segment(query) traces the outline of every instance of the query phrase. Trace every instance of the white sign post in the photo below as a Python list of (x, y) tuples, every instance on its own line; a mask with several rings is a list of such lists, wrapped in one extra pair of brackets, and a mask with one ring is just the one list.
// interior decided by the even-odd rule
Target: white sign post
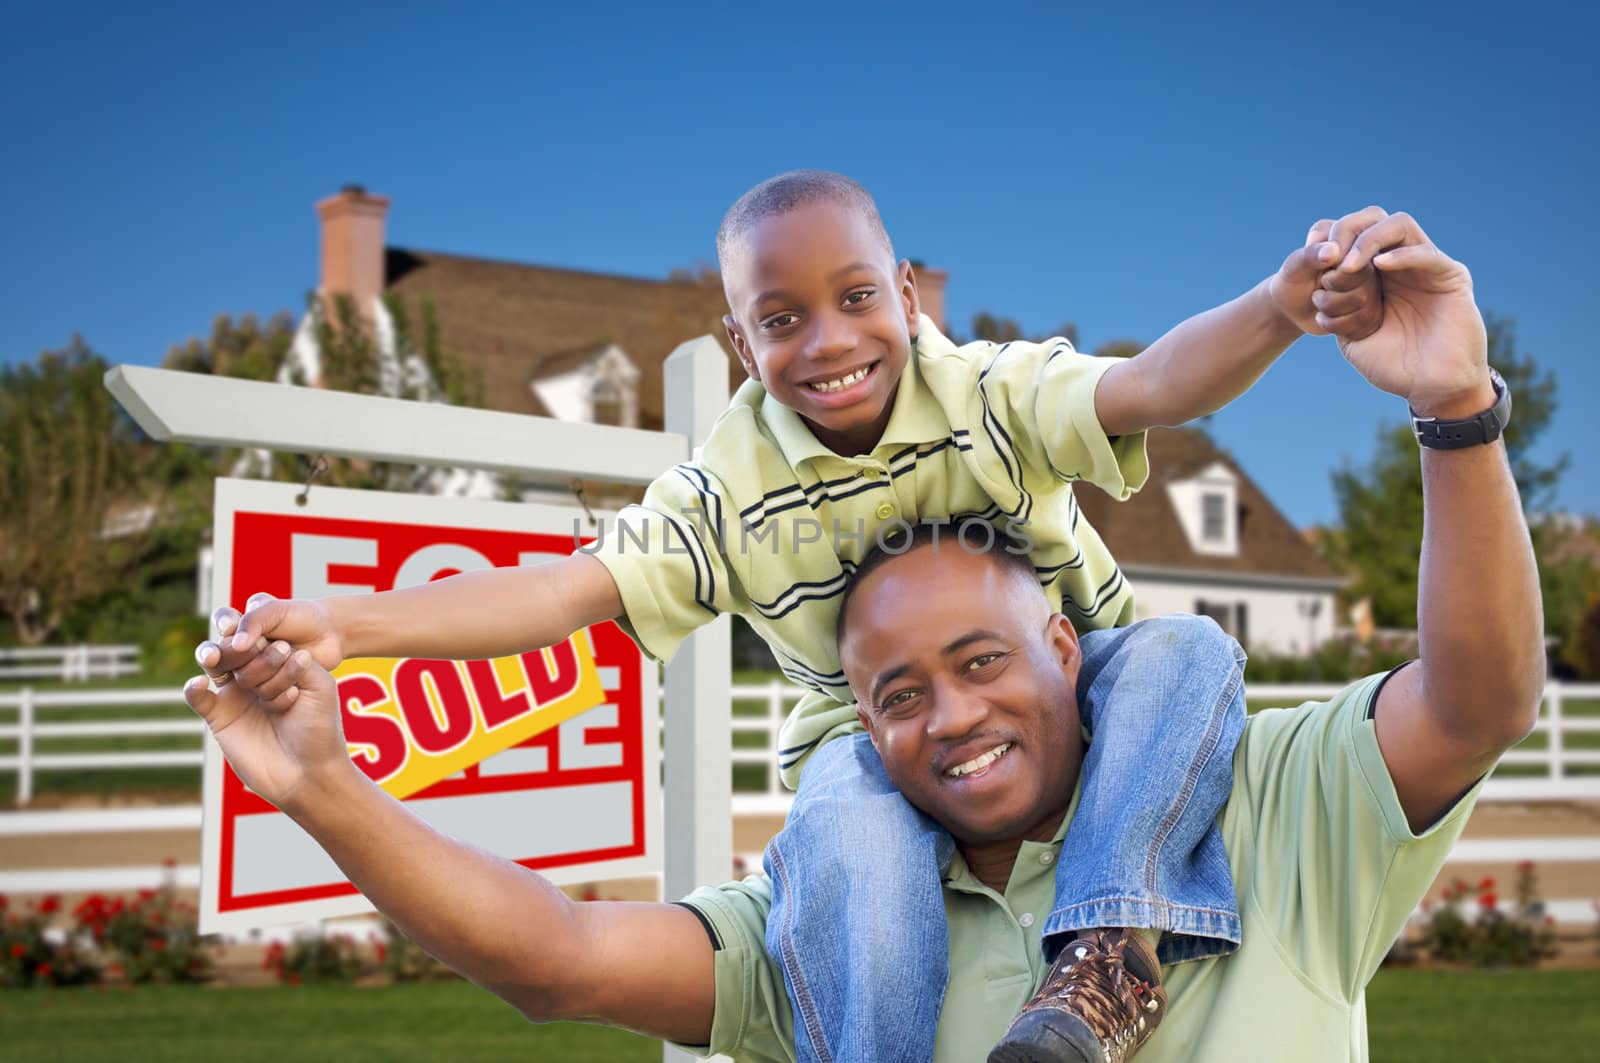
[[(669, 432), (651, 432), (244, 381), (131, 366), (116, 367), (107, 374), (106, 385), (145, 432), (157, 440), (270, 449), (290, 453), (331, 455), (643, 485), (687, 457), (727, 402), (725, 353), (709, 335), (681, 345), (666, 362), (665, 395)], [(725, 619), (709, 625), (685, 644), (669, 672), (664, 713), (668, 796), (663, 809), (667, 896), (678, 896), (696, 885), (723, 881), (731, 871), (731, 828), (729, 627)], [(672, 1049), (665, 1050), (666, 1059), (682, 1058)]]

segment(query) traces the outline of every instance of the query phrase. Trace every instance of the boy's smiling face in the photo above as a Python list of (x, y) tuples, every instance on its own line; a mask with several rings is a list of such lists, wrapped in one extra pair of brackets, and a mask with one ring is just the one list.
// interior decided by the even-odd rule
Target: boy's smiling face
[(839, 454), (867, 453), (878, 442), (889, 419), (900, 378), (910, 354), (910, 336), (919, 309), (910, 262), (896, 264), (887, 243), (861, 212), (841, 203), (823, 199), (762, 219), (742, 234), (722, 273), (731, 312), (724, 320), (730, 338), (746, 370), (779, 402), (800, 414), (823, 444)]

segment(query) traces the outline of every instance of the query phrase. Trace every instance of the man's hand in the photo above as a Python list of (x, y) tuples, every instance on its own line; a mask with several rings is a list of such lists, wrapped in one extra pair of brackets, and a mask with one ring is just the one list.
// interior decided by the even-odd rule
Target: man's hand
[(184, 687), (185, 700), (206, 723), (235, 771), (250, 788), (279, 809), (291, 804), (308, 781), (314, 782), (353, 768), (342, 730), (333, 678), (304, 650), (291, 653), (282, 642), (272, 644), (257, 660), (278, 660), (276, 693), (268, 696), (239, 682), (229, 682), (213, 692), (205, 678), (193, 678)]
[(1346, 335), (1363, 336), (1377, 329), (1384, 314), (1375, 271), (1369, 268), (1345, 273), (1332, 271), (1346, 256), (1353, 236), (1383, 212), (1375, 207), (1334, 220), (1321, 219), (1310, 228), (1303, 247), (1289, 255), (1267, 285), (1276, 308), (1301, 332), (1320, 336), (1331, 331), (1323, 322), (1323, 315), (1339, 318)]
[[(1406, 399), (1421, 416), (1460, 417), (1475, 415), (1493, 404), (1494, 395), (1488, 377), (1486, 332), (1476, 305), (1469, 271), (1435, 247), (1413, 218), (1404, 213), (1390, 215), (1371, 207), (1336, 235), (1343, 254), (1336, 268), (1322, 277), (1316, 324), (1336, 335), (1345, 358), (1374, 386)], [(1340, 286), (1374, 268), (1381, 288), (1381, 319), (1375, 329), (1368, 328), (1365, 313), (1344, 313)]]

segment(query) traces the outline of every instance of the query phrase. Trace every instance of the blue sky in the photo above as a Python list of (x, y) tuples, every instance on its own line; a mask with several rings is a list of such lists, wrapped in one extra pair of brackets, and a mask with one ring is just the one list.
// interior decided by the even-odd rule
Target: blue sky
[[(949, 317), (959, 329), (986, 308), (1043, 331), (1073, 320), (1087, 349), (1115, 336), (1150, 340), (1188, 315), (1236, 295), (1272, 271), (1316, 219), (1376, 203), (1413, 212), (1441, 247), (1473, 268), (1481, 306), (1517, 318), (1520, 346), (1558, 374), (1561, 407), (1540, 451), (1574, 456), (1557, 504), (1600, 514), (1588, 412), (1600, 390), (1582, 286), (1595, 275), (1600, 79), (1591, 49), (1600, 19), (1583, 5), (1423, 4), (1100, 6), (1082, 15), (1063, 4), (921, 5), (897, 15), (879, 5), (790, 7), (783, 17), (751, 14), (752, 5), (612, 5), (596, 13), (547, 14), (528, 5), (154, 5), (11, 7), (0, 46), (0, 235), (0, 359), (28, 359), (80, 332), (112, 361), (155, 364), (170, 345), (206, 331), (216, 313), (294, 309), (317, 279), (314, 201), (353, 181), (393, 198), (388, 239), (398, 245), (646, 276), (712, 259), (715, 223), (741, 190), (776, 171), (809, 165), (849, 172), (874, 191), (899, 251), (950, 270)], [(1209, 427), (1297, 524), (1333, 518), (1329, 470), (1371, 454), (1376, 426), (1405, 412), (1354, 375), (1328, 340), (1305, 340)]]

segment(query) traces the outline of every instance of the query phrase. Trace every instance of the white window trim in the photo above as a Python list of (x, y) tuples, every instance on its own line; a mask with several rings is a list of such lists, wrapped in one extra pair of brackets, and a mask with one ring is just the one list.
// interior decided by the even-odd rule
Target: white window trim
[[(1167, 486), (1168, 495), (1191, 547), (1196, 553), (1214, 556), (1237, 556), (1239, 552), (1238, 503), (1238, 475), (1220, 462), (1214, 462), (1189, 479), (1169, 482)], [(1221, 539), (1205, 536), (1205, 499), (1208, 495), (1222, 497), (1223, 533)]]

